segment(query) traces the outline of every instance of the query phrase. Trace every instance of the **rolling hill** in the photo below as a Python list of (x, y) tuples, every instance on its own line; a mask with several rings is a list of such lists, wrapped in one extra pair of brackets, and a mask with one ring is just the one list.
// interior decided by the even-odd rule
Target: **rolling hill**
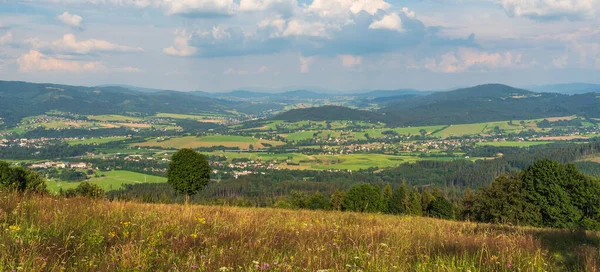
[(160, 112), (185, 113), (220, 112), (243, 105), (243, 104), (181, 92), (171, 91), (160, 91), (152, 93), (144, 93), (117, 86), (109, 87), (89, 87), (49, 84), (43, 84), (20, 82), (0, 81), (0, 117), (4, 118), (7, 124), (13, 124), (19, 121), (23, 117), (42, 114), (52, 110), (57, 110), (82, 114), (121, 114), (127, 112), (134, 112), (150, 114)]
[(309, 120), (358, 120), (375, 122), (382, 121), (389, 125), (412, 125), (440, 125), (508, 120), (517, 120), (564, 116), (575, 114), (592, 117), (600, 117), (600, 96), (592, 93), (568, 95), (553, 93), (537, 93), (500, 84), (488, 84), (468, 88), (458, 89), (453, 91), (439, 92), (424, 96), (413, 96), (409, 95), (389, 98), (389, 103), (378, 112), (364, 111), (341, 107), (329, 106), (293, 110), (279, 115), (274, 118), (288, 121)]

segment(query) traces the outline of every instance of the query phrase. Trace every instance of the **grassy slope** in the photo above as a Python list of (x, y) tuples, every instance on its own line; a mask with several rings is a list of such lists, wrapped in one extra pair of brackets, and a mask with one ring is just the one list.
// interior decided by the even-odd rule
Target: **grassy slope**
[(413, 217), (331, 212), (293, 211), (288, 210), (174, 205), (97, 201), (81, 198), (70, 199), (30, 198), (4, 192), (0, 196), (0, 242), (0, 271), (40, 271), (44, 270), (91, 271), (235, 271), (256, 271), (268, 264), (271, 271), (316, 271), (322, 269), (331, 271), (598, 271), (600, 260), (598, 249), (598, 234), (544, 229), (506, 227)]
[[(98, 185), (105, 190), (116, 190), (121, 188), (123, 184), (131, 184), (148, 182), (149, 183), (161, 183), (166, 182), (166, 178), (158, 176), (146, 175), (134, 172), (119, 170), (104, 172), (99, 172), (99, 174), (104, 174), (105, 177), (92, 178), (87, 180)], [(49, 181), (47, 184), (50, 192), (58, 192), (61, 187), (64, 190), (76, 188), (79, 184), (79, 182), (61, 182)]]

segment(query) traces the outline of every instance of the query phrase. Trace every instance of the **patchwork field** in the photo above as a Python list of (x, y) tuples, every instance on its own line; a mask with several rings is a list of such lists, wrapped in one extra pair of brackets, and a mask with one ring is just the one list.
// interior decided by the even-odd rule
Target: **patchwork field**
[(487, 142), (477, 143), (477, 146), (487, 146), (508, 147), (526, 147), (540, 145), (549, 144), (554, 142), (550, 141), (529, 141), (525, 142), (509, 141), (503, 141), (499, 142)]
[(211, 114), (203, 114), (199, 115), (185, 114), (163, 113), (159, 113), (154, 116), (157, 117), (163, 118), (182, 119), (187, 119), (200, 121), (204, 122), (215, 123), (221, 123), (225, 120), (223, 120), (223, 115)]
[(169, 148), (178, 148), (176, 149), (187, 148), (211, 147), (215, 146), (236, 147), (242, 149), (249, 149), (250, 145), (253, 145), (255, 149), (264, 148), (263, 143), (269, 144), (275, 146), (282, 145), (282, 142), (275, 141), (263, 140), (256, 138), (241, 136), (216, 135), (212, 136), (197, 137), (193, 136), (177, 137), (162, 141), (155, 139), (142, 143), (135, 144), (134, 146), (156, 147)]
[(81, 140), (69, 140), (66, 142), (70, 145), (75, 145), (96, 144), (100, 144), (118, 141), (122, 141), (128, 138), (124, 136), (120, 136), (118, 137), (112, 137), (96, 138), (92, 138)]
[[(125, 184), (146, 183), (163, 183), (167, 181), (167, 179), (159, 176), (147, 175), (129, 171), (115, 170), (116, 171), (102, 172), (98, 172), (99, 175), (105, 175), (104, 177), (92, 178), (86, 181), (96, 184), (106, 191), (120, 189)], [(58, 192), (61, 188), (64, 190), (76, 188), (79, 184), (79, 182), (63, 182), (49, 181), (47, 184), (49, 191), (54, 193)]]
[(120, 115), (90, 115), (86, 117), (90, 120), (100, 121), (105, 122), (138, 122), (144, 120), (142, 119), (143, 118)]

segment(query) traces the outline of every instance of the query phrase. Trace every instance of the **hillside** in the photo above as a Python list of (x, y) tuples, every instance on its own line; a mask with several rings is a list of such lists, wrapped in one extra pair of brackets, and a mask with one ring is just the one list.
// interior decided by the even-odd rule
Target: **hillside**
[(4, 246), (0, 248), (0, 271), (36, 271), (51, 270), (82, 271), (254, 271), (263, 270), (286, 271), (514, 271), (597, 271), (600, 260), (597, 249), (599, 234), (592, 232), (578, 232), (457, 222), (414, 217), (342, 212), (298, 211), (293, 210), (152, 204), (75, 198), (29, 197), (3, 192), (0, 196), (0, 223), (3, 229), (0, 233)]
[(487, 84), (458, 90), (436, 93), (426, 96), (406, 99), (387, 105), (381, 112), (386, 115), (386, 123), (397, 125), (436, 125), (507, 120), (519, 120), (572, 115), (577, 114), (593, 117), (600, 117), (600, 99), (594, 94), (567, 95), (552, 93), (536, 93), (499, 84)]
[(293, 122), (308, 120), (314, 121), (337, 120), (371, 121), (372, 123), (383, 119), (383, 116), (373, 112), (348, 108), (339, 106), (320, 106), (322, 107), (317, 107), (298, 109), (291, 110), (273, 117), (272, 119)]
[(42, 114), (52, 110), (57, 110), (82, 114), (121, 114), (126, 112), (151, 113), (160, 112), (183, 113), (202, 112), (219, 112), (233, 108), (238, 104), (232, 102), (180, 92), (170, 91), (160, 91), (152, 93), (144, 93), (120, 87), (89, 87), (49, 84), (42, 84), (19, 82), (0, 81), (0, 117), (4, 118), (8, 124), (13, 124), (19, 121), (23, 117)]

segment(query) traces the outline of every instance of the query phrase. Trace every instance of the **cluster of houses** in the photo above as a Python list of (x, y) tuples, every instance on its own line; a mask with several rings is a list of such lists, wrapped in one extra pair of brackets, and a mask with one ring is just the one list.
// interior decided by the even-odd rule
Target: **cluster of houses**
[(33, 169), (45, 169), (52, 168), (63, 169), (67, 168), (82, 169), (87, 169), (92, 167), (92, 164), (91, 164), (84, 162), (68, 163), (70, 162), (61, 162), (47, 161), (49, 162), (37, 163), (33, 164), (29, 166), (28, 167), (28, 168)]

